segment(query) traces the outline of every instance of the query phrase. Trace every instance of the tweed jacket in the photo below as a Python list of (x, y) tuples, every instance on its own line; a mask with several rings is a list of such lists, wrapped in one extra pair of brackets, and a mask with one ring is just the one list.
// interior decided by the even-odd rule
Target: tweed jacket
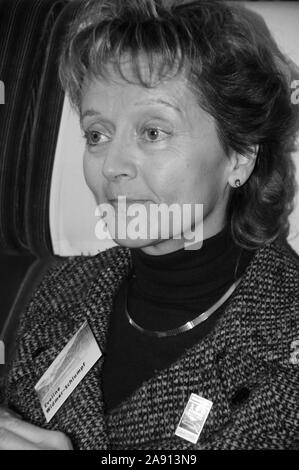
[[(21, 414), (25, 420), (47, 429), (60, 430), (69, 436), (75, 449), (99, 449), (103, 450), (130, 449), (176, 450), (191, 449), (299, 449), (299, 321), (299, 260), (286, 242), (276, 242), (259, 247), (245, 271), (223, 314), (212, 331), (201, 341), (193, 346), (167, 368), (159, 371), (109, 414), (105, 416), (101, 379), (101, 372), (105, 357), (107, 333), (115, 295), (122, 282), (132, 269), (129, 248), (114, 247), (93, 257), (71, 257), (56, 261), (43, 278), (21, 319), (18, 334), (16, 353), (9, 370), (6, 386), (6, 405)], [(47, 425), (34, 386), (59, 353), (86, 319), (102, 351), (103, 355), (91, 369)], [(213, 405), (197, 444), (193, 444), (175, 435), (175, 430), (191, 392), (213, 401)]]

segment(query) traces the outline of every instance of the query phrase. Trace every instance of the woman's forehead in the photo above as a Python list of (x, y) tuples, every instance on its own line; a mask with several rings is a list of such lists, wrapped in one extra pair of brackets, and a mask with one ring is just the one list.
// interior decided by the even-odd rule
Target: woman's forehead
[(182, 118), (186, 117), (191, 111), (190, 107), (195, 105), (195, 99), (184, 83), (177, 78), (155, 85), (157, 86), (150, 88), (146, 88), (139, 84), (130, 84), (124, 81), (112, 83), (101, 79), (93, 80), (82, 96), (81, 109), (81, 116), (83, 117), (89, 109), (96, 109), (100, 112), (117, 112), (127, 113), (132, 112), (137, 114), (144, 109), (149, 109), (157, 107), (166, 109), (168, 113), (176, 114)]
[(88, 116), (91, 120), (98, 118), (102, 118), (114, 123), (131, 123), (142, 118), (143, 115), (150, 115), (159, 118), (169, 120), (174, 123), (180, 128), (188, 129), (193, 133), (197, 128), (206, 129), (215, 128), (215, 119), (201, 106), (195, 93), (187, 86), (187, 82), (184, 76), (178, 75), (165, 81), (161, 82), (154, 87), (147, 88), (140, 84), (135, 84), (129, 83), (118, 76), (117, 79), (112, 81), (101, 78), (95, 78), (86, 85), (85, 90), (82, 94), (80, 113), (80, 120), (83, 125), (86, 118), (89, 122)]
[[(107, 64), (107, 76), (94, 76), (86, 78), (82, 90), (81, 110), (94, 100), (100, 100), (103, 104), (108, 101), (116, 101), (122, 98), (123, 101), (128, 101), (133, 104), (138, 105), (139, 101), (145, 105), (154, 103), (167, 105), (168, 102), (174, 106), (179, 106), (184, 107), (185, 102), (195, 101), (195, 96), (191, 90), (189, 83), (184, 73), (179, 73), (173, 76), (166, 76), (161, 80), (157, 81), (154, 85), (147, 87), (142, 84), (134, 74), (131, 64), (128, 60), (124, 65), (123, 71), (126, 75), (122, 76), (114, 67), (113, 63)], [(140, 66), (146, 70), (147, 65), (145, 62)]]

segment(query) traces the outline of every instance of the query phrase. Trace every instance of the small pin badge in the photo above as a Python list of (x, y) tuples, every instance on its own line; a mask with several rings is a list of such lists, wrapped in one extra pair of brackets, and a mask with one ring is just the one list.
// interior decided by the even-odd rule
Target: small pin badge
[(194, 393), (192, 393), (182, 415), (176, 430), (174, 434), (194, 444), (196, 444), (200, 435), (206, 420), (212, 407), (212, 402)]

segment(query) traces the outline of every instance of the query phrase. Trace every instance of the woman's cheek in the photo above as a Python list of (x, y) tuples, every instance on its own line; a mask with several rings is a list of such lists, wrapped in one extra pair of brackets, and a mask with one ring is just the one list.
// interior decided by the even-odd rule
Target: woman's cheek
[(97, 202), (97, 204), (100, 198), (99, 191), (101, 185), (100, 184), (100, 173), (97, 167), (93, 161), (85, 155), (83, 161), (83, 167), (84, 177), (87, 185), (93, 194)]

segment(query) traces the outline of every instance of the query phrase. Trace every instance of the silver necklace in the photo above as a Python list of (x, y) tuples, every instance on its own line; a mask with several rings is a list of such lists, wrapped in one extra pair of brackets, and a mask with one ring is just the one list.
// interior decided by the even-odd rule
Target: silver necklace
[(221, 298), (212, 306), (207, 310), (199, 315), (191, 321), (189, 321), (179, 327), (172, 329), (164, 331), (156, 331), (148, 330), (144, 328), (139, 325), (133, 320), (129, 314), (128, 309), (128, 282), (125, 295), (125, 312), (129, 322), (133, 327), (144, 334), (148, 335), (148, 336), (160, 338), (174, 336), (192, 329), (209, 318), (230, 296), (234, 291), (242, 279), (240, 278), (234, 282)]

